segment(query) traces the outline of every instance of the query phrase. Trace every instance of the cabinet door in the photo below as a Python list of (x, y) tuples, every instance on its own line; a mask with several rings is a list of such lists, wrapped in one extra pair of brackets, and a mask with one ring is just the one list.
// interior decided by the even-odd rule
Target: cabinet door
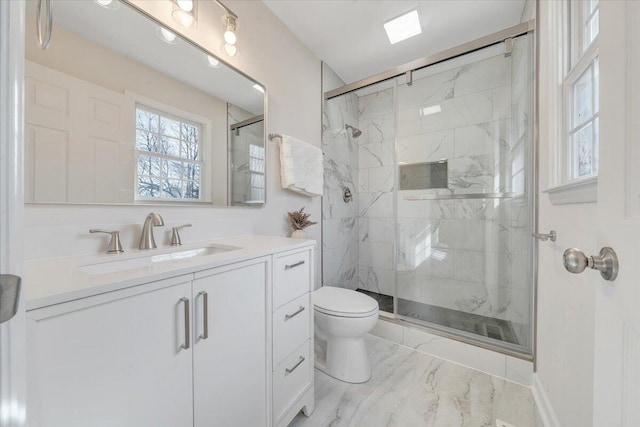
[(191, 298), (191, 282), (176, 278), (27, 312), (29, 323), (29, 425), (43, 427), (101, 426), (136, 427), (146, 426), (187, 427), (193, 425), (192, 392), (192, 349), (185, 349), (185, 302), (182, 298)]
[[(208, 273), (197, 274), (194, 283), (194, 414), (196, 427), (224, 426), (243, 427), (255, 427), (264, 426), (268, 424), (267, 401), (267, 303), (269, 258), (262, 259), (212, 270)], [(204, 338), (204, 309), (205, 295), (208, 302), (208, 337)]]

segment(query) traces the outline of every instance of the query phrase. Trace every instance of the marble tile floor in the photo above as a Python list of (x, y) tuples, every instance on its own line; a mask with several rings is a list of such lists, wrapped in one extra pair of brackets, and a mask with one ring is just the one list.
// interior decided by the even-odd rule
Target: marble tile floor
[[(398, 314), (405, 317), (428, 323), (439, 325), (514, 344), (519, 344), (515, 331), (511, 322), (506, 320), (465, 312), (404, 299), (398, 299)], [(393, 297), (361, 289), (356, 289), (378, 301), (380, 310), (393, 313)]]
[(308, 419), (301, 412), (288, 427), (374, 427), (383, 426), (406, 427), (494, 427), (497, 419), (518, 427), (541, 427), (542, 423), (537, 413), (530, 389), (473, 369), (442, 360), (372, 336), (367, 336), (366, 340), (373, 377), (365, 384), (350, 384), (339, 381), (319, 371), (315, 370), (315, 395), (316, 405), (314, 413)]

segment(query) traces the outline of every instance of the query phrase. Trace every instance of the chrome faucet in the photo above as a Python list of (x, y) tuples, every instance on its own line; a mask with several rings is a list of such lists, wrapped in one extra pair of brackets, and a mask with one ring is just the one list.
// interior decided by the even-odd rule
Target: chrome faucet
[(163, 218), (159, 214), (151, 212), (153, 213), (148, 214), (145, 220), (143, 227), (140, 241), (139, 245), (139, 249), (144, 250), (157, 248), (157, 246), (154, 238), (153, 229), (154, 226), (163, 226), (164, 224)]

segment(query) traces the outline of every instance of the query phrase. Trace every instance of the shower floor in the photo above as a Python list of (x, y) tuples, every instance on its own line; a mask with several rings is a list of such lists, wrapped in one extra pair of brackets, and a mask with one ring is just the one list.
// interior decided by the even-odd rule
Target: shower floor
[[(403, 299), (398, 299), (398, 315), (467, 332), (518, 345), (518, 341), (513, 326), (510, 321), (480, 315)], [(394, 313), (393, 297), (361, 289), (356, 290), (375, 299), (379, 304), (380, 310), (390, 313)]]

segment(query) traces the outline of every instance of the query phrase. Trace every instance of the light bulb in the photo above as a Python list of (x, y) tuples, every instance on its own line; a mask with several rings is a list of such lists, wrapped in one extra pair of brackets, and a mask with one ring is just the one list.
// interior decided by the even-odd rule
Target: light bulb
[(119, 4), (119, 2), (114, 0), (95, 0), (95, 3), (102, 7), (106, 9), (114, 10), (118, 8)]
[(235, 45), (237, 41), (237, 37), (234, 31), (233, 30), (228, 28), (224, 33), (224, 39), (227, 44), (231, 45)]
[(176, 35), (170, 31), (165, 29), (166, 28), (161, 28), (160, 31), (162, 35), (163, 38), (168, 42), (172, 42), (176, 39)]
[(232, 57), (236, 56), (237, 54), (237, 47), (234, 45), (229, 44), (225, 44), (224, 46), (224, 50), (226, 54)]
[(197, 28), (197, 15), (196, 6), (192, 0), (173, 0), (173, 6), (172, 15), (174, 20), (182, 26), (186, 28)]
[(156, 32), (157, 36), (163, 41), (169, 44), (177, 44), (179, 41), (175, 33), (172, 32), (163, 27), (158, 26)]
[(193, 9), (193, 0), (177, 0), (176, 3), (180, 9), (181, 9), (186, 12), (191, 12)]
[(217, 68), (220, 66), (220, 62), (214, 57), (210, 55), (207, 55), (207, 61), (209, 66), (213, 68)]
[(191, 27), (194, 23), (195, 17), (190, 13), (182, 11), (177, 11), (175, 12), (174, 13), (174, 17), (177, 21), (179, 23), (183, 26), (186, 27)]

